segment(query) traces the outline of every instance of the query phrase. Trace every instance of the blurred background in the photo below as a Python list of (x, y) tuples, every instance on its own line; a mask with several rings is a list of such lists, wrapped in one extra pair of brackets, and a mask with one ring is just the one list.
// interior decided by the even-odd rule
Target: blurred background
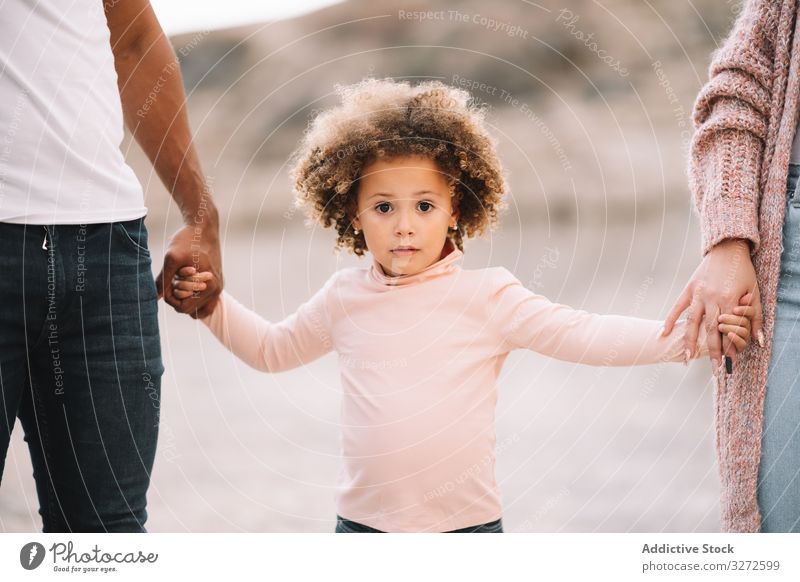
[[(497, 137), (512, 189), (500, 229), (466, 243), (464, 268), (505, 266), (533, 290), (559, 302), (589, 310), (664, 319), (700, 259), (699, 233), (685, 174), (694, 98), (706, 78), (711, 52), (721, 43), (740, 8), (738, 1), (699, 0), (522, 1), (374, 2), (216, 3), (164, 0), (153, 3), (179, 57), (198, 148), (220, 212), (227, 290), (272, 322), (289, 315), (337, 269), (370, 263), (333, 250), (334, 233), (306, 225), (303, 213), (294, 209), (286, 162), (314, 113), (335, 103), (334, 86), (373, 76), (418, 81), (430, 78), (469, 89), (477, 101), (489, 105), (488, 124)], [(593, 368), (552, 361), (533, 353), (513, 352), (499, 379), (497, 477), (503, 495), (506, 531), (718, 531), (718, 477), (715, 463), (711, 371), (708, 361), (630, 369)], [(162, 425), (149, 502), (148, 531), (318, 532), (333, 531), (335, 481), (340, 462), (338, 419), (340, 398), (337, 358), (332, 353), (301, 369), (275, 375), (259, 374), (234, 359), (201, 324), (160, 304), (160, 322), (166, 371), (162, 387)], [(17, 424), (0, 493), (0, 530), (35, 531), (42, 528), (27, 451)], [(145, 188), (154, 275), (160, 271), (165, 241), (179, 225), (179, 213), (139, 148), (128, 139), (122, 147)]]

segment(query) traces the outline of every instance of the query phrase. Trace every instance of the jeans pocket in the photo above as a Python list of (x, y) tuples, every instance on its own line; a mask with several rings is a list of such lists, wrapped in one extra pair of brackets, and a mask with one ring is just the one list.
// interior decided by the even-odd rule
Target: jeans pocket
[(144, 223), (144, 218), (140, 218), (127, 221), (113, 222), (112, 227), (118, 235), (124, 246), (135, 252), (137, 256), (142, 254), (150, 257), (150, 252), (148, 246), (148, 235), (146, 227)]

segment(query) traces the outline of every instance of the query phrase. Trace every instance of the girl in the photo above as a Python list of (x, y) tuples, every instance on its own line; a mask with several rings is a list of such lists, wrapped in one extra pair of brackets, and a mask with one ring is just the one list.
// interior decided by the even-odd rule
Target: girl
[[(432, 81), (418, 85), (371, 79), (339, 89), (343, 104), (316, 117), (297, 152), (293, 173), (299, 200), (323, 226), (337, 228), (338, 244), (359, 255), (372, 252), (372, 267), (342, 269), (292, 315), (277, 324), (266, 321), (223, 292), (213, 312), (201, 320), (227, 348), (252, 367), (267, 372), (287, 371), (335, 350), (340, 358), (342, 390), (342, 442), (344, 462), (337, 491), (338, 531), (436, 532), (459, 531), (502, 532), (501, 503), (494, 473), (496, 379), (511, 349), (527, 348), (562, 360), (598, 366), (626, 366), (689, 359), (683, 351), (683, 321), (676, 334), (661, 335), (661, 322), (617, 315), (596, 315), (557, 304), (528, 290), (507, 268), (461, 269), (464, 239), (495, 225), (505, 187), (494, 143), (483, 126), (483, 111), (469, 104), (468, 92)], [(719, 317), (719, 328), (741, 351), (749, 340), (752, 311), (746, 295), (732, 313)], [(212, 275), (185, 266), (173, 283), (176, 296), (182, 299), (216, 284)]]

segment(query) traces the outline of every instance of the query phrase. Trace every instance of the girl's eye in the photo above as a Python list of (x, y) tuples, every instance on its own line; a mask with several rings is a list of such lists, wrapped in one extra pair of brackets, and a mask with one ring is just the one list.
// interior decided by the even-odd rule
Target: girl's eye
[[(383, 202), (376, 205), (375, 208), (377, 212), (383, 214), (388, 213), (391, 209), (391, 204), (387, 202)], [(432, 203), (425, 201), (423, 201), (418, 204), (418, 208), (425, 213), (430, 212), (434, 207)]]

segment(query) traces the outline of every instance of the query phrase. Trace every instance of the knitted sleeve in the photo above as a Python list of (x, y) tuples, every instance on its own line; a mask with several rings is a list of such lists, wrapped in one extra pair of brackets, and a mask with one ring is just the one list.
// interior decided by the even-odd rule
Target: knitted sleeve
[(759, 247), (758, 210), (760, 198), (760, 178), (770, 101), (773, 60), (780, 3), (762, 0), (746, 0), (730, 34), (721, 47), (713, 53), (709, 71), (709, 80), (702, 88), (694, 106), (693, 119), (696, 130), (692, 140), (689, 170), (689, 183), (701, 224), (703, 256), (718, 242), (728, 238), (750, 239), (753, 253)]

